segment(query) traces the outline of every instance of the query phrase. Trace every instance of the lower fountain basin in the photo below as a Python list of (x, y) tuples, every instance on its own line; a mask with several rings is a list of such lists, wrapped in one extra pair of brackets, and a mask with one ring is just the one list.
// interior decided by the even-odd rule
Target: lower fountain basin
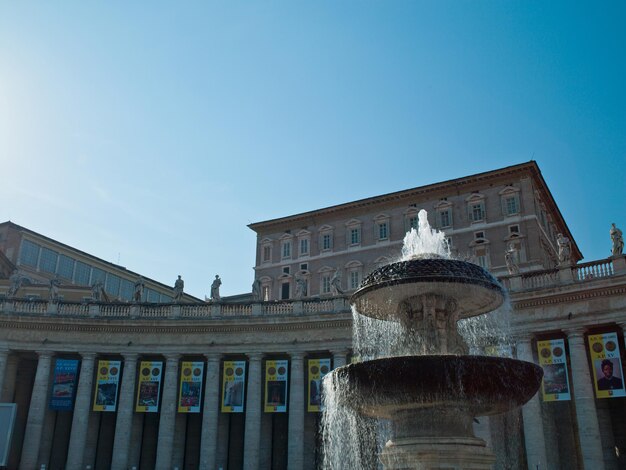
[(372, 360), (341, 367), (332, 372), (332, 382), (324, 385), (340, 388), (338, 395), (343, 403), (366, 416), (385, 418), (393, 420), (412, 410), (416, 412), (431, 410), (459, 410), (472, 416), (483, 416), (505, 412), (526, 403), (538, 391), (543, 375), (541, 367), (528, 362), (505, 358), (477, 356), (432, 355), (428, 356), (405, 356)]

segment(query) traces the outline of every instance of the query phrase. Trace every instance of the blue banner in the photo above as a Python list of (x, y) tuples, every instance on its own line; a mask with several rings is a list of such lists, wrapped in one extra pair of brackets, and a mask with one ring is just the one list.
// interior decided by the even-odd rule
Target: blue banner
[(55, 365), (54, 374), (50, 398), (49, 408), (52, 410), (63, 411), (72, 411), (73, 405), (75, 395), (77, 378), (79, 361), (77, 360), (57, 359)]

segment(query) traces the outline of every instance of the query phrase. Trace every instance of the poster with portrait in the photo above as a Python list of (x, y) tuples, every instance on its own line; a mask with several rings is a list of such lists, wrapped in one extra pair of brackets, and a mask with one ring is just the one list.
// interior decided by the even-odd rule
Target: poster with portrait
[(222, 398), (221, 411), (224, 413), (243, 413), (245, 408), (245, 391), (246, 369), (246, 361), (224, 361), (223, 368), (222, 391)]
[(200, 413), (201, 395), (203, 379), (204, 362), (182, 362), (181, 368), (178, 409), (178, 413)]
[(283, 413), (287, 411), (288, 375), (288, 368), (289, 364), (288, 360), (267, 360), (265, 370), (265, 398), (264, 411), (267, 413)]
[(309, 359), (308, 364), (308, 399), (307, 412), (318, 412), (323, 410), (322, 403), (322, 383), (324, 376), (330, 372), (331, 364), (331, 358), (324, 358), (322, 359)]
[(568, 374), (567, 360), (565, 350), (564, 339), (552, 339), (552, 340), (537, 341), (539, 364), (543, 369), (544, 373), (542, 384), (542, 394), (544, 402), (557, 401), (567, 401), (571, 400), (570, 388)]
[(78, 372), (79, 360), (56, 359), (50, 396), (49, 409), (59, 411), (71, 411), (73, 408)]
[(140, 364), (137, 393), (137, 398), (135, 412), (157, 413), (158, 412), (163, 363), (159, 361), (142, 361)]
[(619, 345), (617, 335), (615, 332), (593, 335), (589, 335), (588, 339), (592, 364), (594, 373), (593, 378), (597, 398), (609, 398), (622, 397), (626, 396), (626, 392), (624, 388), (624, 381), (621, 363)]
[(116, 409), (119, 385), (119, 381), (121, 365), (121, 361), (98, 360), (98, 364), (95, 387), (94, 394), (93, 411), (106, 412), (115, 412)]

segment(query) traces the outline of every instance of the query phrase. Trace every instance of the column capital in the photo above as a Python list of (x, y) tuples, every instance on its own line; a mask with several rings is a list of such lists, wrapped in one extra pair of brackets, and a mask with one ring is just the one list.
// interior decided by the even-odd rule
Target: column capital
[(37, 354), (38, 358), (52, 358), (52, 357), (54, 354), (54, 352), (47, 350), (35, 350), (34, 352)]
[(89, 359), (91, 360), (95, 360), (95, 358), (97, 355), (97, 353), (95, 352), (81, 352), (80, 355), (83, 360)]
[(181, 354), (179, 353), (167, 353), (163, 355), (165, 356), (166, 362), (176, 362), (181, 358)]
[(583, 327), (578, 327), (576, 328), (575, 328), (564, 330), (567, 336), (568, 341), (570, 341), (576, 339), (583, 339), (586, 332), (586, 329)]
[(516, 344), (519, 344), (526, 343), (530, 345), (532, 341), (536, 339), (536, 337), (535, 333), (531, 332), (524, 332), (516, 334), (513, 337)]
[(126, 352), (122, 353), (122, 354), (124, 361), (124, 362), (128, 362), (135, 361), (138, 359), (139, 355), (137, 352)]
[(307, 353), (300, 351), (295, 351), (290, 353), (290, 358), (292, 361), (296, 361), (297, 360), (302, 361)]
[(260, 362), (263, 358), (265, 354), (262, 352), (251, 352), (247, 354), (248, 359), (252, 362), (252, 361), (256, 361)]
[(218, 353), (206, 353), (202, 355), (206, 358), (207, 362), (213, 363), (217, 363), (221, 361), (222, 357), (222, 354)]

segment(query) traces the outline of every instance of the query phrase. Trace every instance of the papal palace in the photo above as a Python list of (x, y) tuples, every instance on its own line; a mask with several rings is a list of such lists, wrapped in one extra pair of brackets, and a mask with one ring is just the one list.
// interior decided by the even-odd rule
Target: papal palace
[(8, 221), (0, 224), (0, 467), (25, 470), (92, 469), (314, 470), (321, 466), (320, 409), (320, 380), (324, 374), (353, 360), (350, 297), (370, 271), (399, 257), (405, 233), (418, 224), (418, 212), (425, 208), (431, 225), (444, 232), (453, 255), (487, 268), (508, 290), (511, 304), (509, 351), (486, 344), (480, 354), (508, 354), (544, 367), (543, 387), (524, 407), (500, 417), (478, 418), (474, 430), (496, 452), (496, 469), (618, 470), (626, 468), (626, 396), (623, 367), (626, 320), (626, 262), (621, 231), (608, 219), (604, 228), (607, 258), (582, 262), (583, 257), (535, 161), (253, 224), (248, 227), (257, 234), (256, 258), (251, 292), (221, 298), (218, 279), (213, 280), (211, 299), (199, 299), (185, 293), (183, 286), (161, 283)]

